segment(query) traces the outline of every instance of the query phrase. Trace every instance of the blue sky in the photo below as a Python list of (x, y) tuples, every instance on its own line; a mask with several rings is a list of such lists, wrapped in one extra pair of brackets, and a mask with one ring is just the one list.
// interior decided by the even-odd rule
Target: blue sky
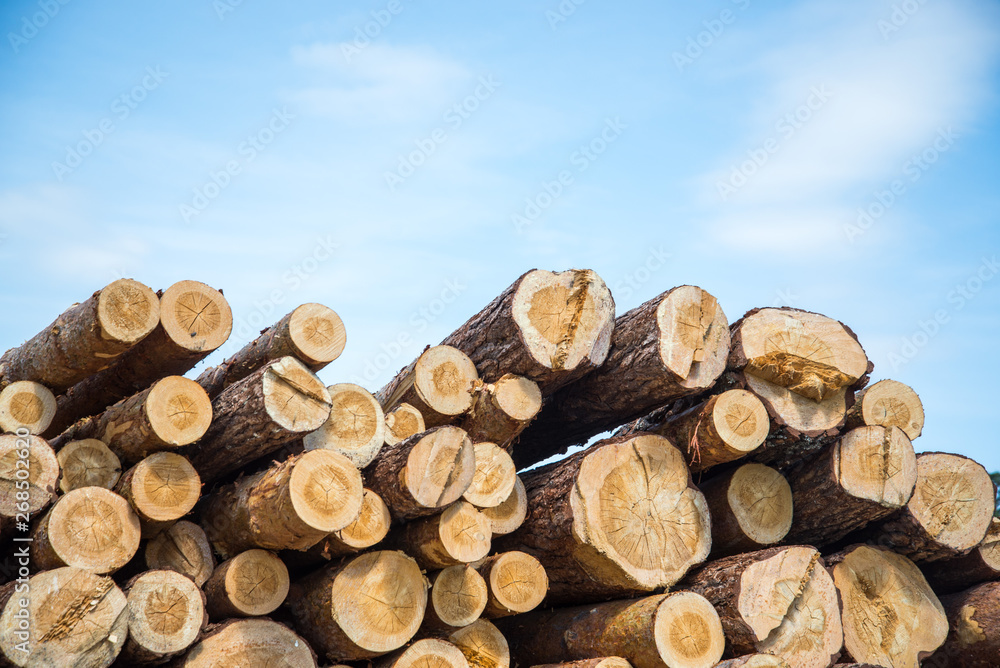
[(962, 452), (1000, 470), (996, 431), (1000, 286), (997, 168), (999, 6), (985, 1), (714, 2), (683, 5), (563, 0), (497, 3), (195, 1), (150, 3), (11, 0), (0, 9), (0, 138), (6, 158), (0, 165), (0, 348), (16, 345), (52, 321), (64, 308), (118, 277), (131, 276), (157, 289), (190, 277), (224, 289), (237, 322), (230, 342), (206, 363), (216, 363), (299, 303), (316, 300), (337, 309), (349, 327), (346, 353), (320, 374), (326, 382), (354, 381), (376, 390), (426, 345), (437, 343), (528, 268), (593, 267), (612, 288), (620, 314), (676, 284), (698, 284), (717, 296), (732, 322), (751, 307), (787, 304), (840, 318), (854, 328), (875, 364), (875, 378), (892, 377), (912, 385), (924, 400), (928, 422), (917, 449)]

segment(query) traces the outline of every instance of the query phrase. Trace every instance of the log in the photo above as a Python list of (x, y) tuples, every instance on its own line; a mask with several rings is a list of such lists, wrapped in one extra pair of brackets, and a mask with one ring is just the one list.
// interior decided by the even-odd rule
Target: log
[(511, 374), (506, 374), (493, 383), (480, 383), (476, 390), (473, 404), (461, 425), (469, 434), (473, 442), (492, 442), (504, 447), (509, 447), (537, 415), (542, 406), (542, 395), (537, 383), (528, 378)]
[(32, 566), (40, 571), (71, 566), (102, 574), (114, 572), (129, 562), (138, 550), (141, 532), (139, 519), (125, 499), (111, 491), (96, 486), (74, 490), (60, 497), (33, 529), (31, 550)]
[(526, 518), (528, 509), (527, 500), (527, 493), (520, 476), (515, 476), (515, 483), (512, 492), (504, 502), (495, 507), (481, 509), (481, 513), (490, 520), (493, 537), (511, 533), (521, 526)]
[(123, 472), (120, 459), (99, 439), (84, 439), (66, 443), (56, 454), (61, 473), (59, 480), (59, 489), (64, 493), (83, 487), (95, 486), (113, 490)]
[(157, 452), (145, 458), (126, 472), (113, 490), (127, 500), (140, 520), (142, 536), (149, 539), (191, 511), (200, 497), (201, 481), (194, 467), (183, 456), (169, 452)]
[(252, 548), (305, 550), (317, 544), (332, 532), (343, 529), (358, 518), (362, 507), (363, 489), (360, 473), (343, 454), (318, 449), (274, 464), (266, 470), (223, 487), (207, 499), (201, 515), (203, 528), (216, 551), (225, 558)]
[[(127, 598), (110, 577), (103, 577), (82, 569), (65, 567), (39, 573), (29, 578), (26, 584), (9, 583), (0, 589), (0, 603), (5, 602), (0, 619), (0, 660), (15, 666), (72, 666), (76, 668), (104, 668), (111, 665), (119, 654), (128, 634)], [(27, 610), (27, 629), (21, 624)]]
[(787, 540), (791, 543), (824, 546), (839, 540), (850, 533), (891, 514), (907, 504), (912, 494), (917, 477), (916, 457), (909, 439), (899, 427), (863, 426), (852, 430), (821, 454), (815, 462), (791, 475), (795, 516)]
[(290, 583), (288, 570), (282, 560), (268, 550), (252, 549), (240, 553), (220, 564), (204, 584), (208, 615), (212, 618), (219, 621), (229, 618), (267, 615), (278, 609), (288, 595)]
[(56, 400), (54, 394), (42, 384), (32, 381), (15, 381), (0, 391), (0, 432), (16, 432), (20, 429), (25, 429), (32, 434), (40, 434), (46, 431), (54, 418), (56, 411)]
[(453, 631), (447, 636), (447, 640), (457, 646), (463, 653), (471, 668), (510, 668), (510, 653), (507, 641), (501, 632), (490, 621), (479, 619), (471, 624)]
[(401, 403), (391, 410), (385, 413), (385, 430), (384, 437), (386, 445), (394, 445), (416, 434), (426, 430), (425, 422), (419, 410), (407, 403)]
[(844, 640), (836, 587), (818, 552), (811, 547), (793, 546), (772, 548), (732, 556), (710, 562), (693, 571), (677, 586), (704, 595), (718, 610), (732, 654), (763, 653), (777, 655), (796, 668), (828, 668), (837, 658)]
[(516, 474), (515, 467), (510, 454), (493, 442), (478, 442), (474, 444), (475, 462), (475, 469), (472, 481), (468, 489), (463, 493), (463, 498), (479, 508), (489, 508), (498, 506), (509, 498), (514, 489)]
[(509, 640), (514, 663), (522, 666), (605, 657), (610, 655), (625, 658), (634, 668), (711, 668), (721, 659), (726, 644), (719, 616), (706, 599), (692, 592), (677, 592), (634, 599), (553, 610), (543, 610), (502, 619), (496, 621)]
[(342, 529), (334, 531), (309, 550), (309, 554), (318, 556), (325, 560), (329, 560), (335, 557), (351, 555), (377, 545), (385, 538), (390, 528), (391, 518), (388, 508), (379, 496), (372, 491), (365, 488), (359, 514), (356, 520)]
[(469, 668), (469, 664), (462, 652), (457, 646), (447, 641), (436, 638), (427, 638), (416, 641), (403, 649), (381, 658), (373, 664), (375, 668), (418, 668), (430, 666), (437, 668)]
[(460, 416), (468, 412), (473, 403), (473, 390), (479, 380), (475, 364), (465, 353), (451, 346), (441, 345), (425, 349), (417, 359), (399, 372), (393, 379), (375, 395), (384, 410), (388, 411), (403, 403), (407, 403), (419, 410), (427, 428), (451, 424)]
[(791, 668), (788, 663), (779, 657), (767, 654), (754, 654), (727, 660), (717, 663), (715, 668)]
[(487, 584), (482, 575), (467, 564), (458, 564), (430, 574), (431, 589), (423, 625), (427, 629), (445, 629), (451, 631), (468, 625), (476, 621), (487, 606), (489, 595)]
[(718, 558), (742, 552), (756, 551), (777, 543), (785, 537), (793, 522), (793, 509), (792, 492), (787, 480), (775, 470), (758, 463), (747, 463), (732, 471), (715, 477), (700, 486), (708, 505), (711, 522), (712, 545), (711, 558)]
[(248, 619), (228, 620), (211, 628), (206, 635), (179, 660), (170, 664), (170, 668), (202, 668), (276, 666), (283, 668), (317, 668), (316, 657), (309, 645), (301, 637), (285, 626), (268, 619)]
[(26, 523), (54, 500), (57, 481), (59, 477), (59, 463), (52, 449), (44, 439), (34, 435), (0, 434), (0, 525), (8, 527), (17, 522)]
[(427, 605), (427, 583), (415, 561), (401, 552), (389, 551), (376, 551), (345, 559), (337, 564), (332, 564), (293, 584), (288, 599), (288, 607), (298, 627), (316, 649), (335, 661), (368, 659), (390, 652), (405, 645), (418, 630)]
[(538, 383), (543, 396), (548, 396), (560, 387), (577, 380), (603, 364), (607, 356), (614, 322), (614, 302), (609, 290), (599, 276), (591, 270), (572, 270), (556, 273), (537, 269), (525, 273), (488, 305), (441, 342), (459, 349), (471, 358), (483, 382), (495, 382), (506, 374), (522, 375)]
[(521, 436), (513, 456), (519, 469), (541, 461), (574, 445), (584, 443), (592, 436), (640, 417), (650, 410), (671, 401), (708, 390), (725, 369), (730, 343), (728, 320), (714, 297), (696, 286), (683, 286), (667, 291), (616, 319), (609, 352), (603, 366), (547, 399), (538, 417)]
[(288, 356), (296, 358), (315, 373), (340, 356), (346, 344), (346, 333), (342, 319), (331, 309), (318, 303), (308, 303), (299, 306), (265, 331), (256, 339), (217, 366), (207, 369), (196, 379), (213, 399), (229, 386), (249, 376), (270, 362)]
[(1000, 656), (1000, 582), (988, 582), (971, 588), (965, 591), (940, 598), (948, 617), (950, 629), (946, 642), (928, 659), (921, 664), (930, 668), (995, 668)]
[(894, 380), (886, 379), (877, 382), (863, 389), (856, 394), (854, 403), (847, 411), (845, 419), (845, 428), (852, 429), (863, 426), (882, 426), (887, 427), (896, 426), (903, 430), (911, 441), (921, 435), (924, 422), (924, 413), (922, 403), (915, 391), (906, 384)]
[(603, 657), (601, 658), (589, 659), (533, 666), (532, 668), (632, 668), (631, 664), (626, 660), (620, 657)]
[(54, 437), (82, 418), (98, 414), (123, 399), (143, 391), (159, 379), (168, 376), (182, 376), (227, 340), (232, 328), (232, 312), (222, 293), (198, 281), (179, 281), (160, 294), (159, 322), (151, 333), (116, 359), (111, 366), (78, 382), (59, 397), (56, 418), (46, 434)]
[(476, 565), (476, 569), (488, 585), (488, 601), (482, 616), (492, 619), (528, 612), (540, 605), (548, 590), (548, 580), (544, 568), (538, 560), (524, 552), (506, 552), (489, 557)]
[(859, 540), (869, 540), (878, 545), (890, 548), (919, 563), (952, 558), (965, 555), (981, 543), (990, 525), (994, 510), (995, 487), (987, 472), (980, 464), (964, 456), (945, 453), (922, 453), (916, 456), (917, 476), (914, 492), (906, 505), (881, 523), (871, 525), (855, 536)]
[(89, 299), (66, 310), (54, 322), (21, 346), (6, 351), (0, 359), (0, 390), (19, 379), (35, 381), (58, 393), (107, 366), (118, 356), (147, 336), (159, 321), (159, 299), (149, 287), (130, 279), (119, 279), (93, 294)]
[(319, 428), (330, 415), (330, 396), (321, 381), (300, 362), (290, 357), (284, 357), (266, 365), (246, 378), (230, 386), (212, 401), (213, 422), (211, 426), (199, 442), (188, 448), (188, 455), (204, 482), (211, 482), (226, 474), (234, 472), (258, 458), (268, 455), (290, 441)]
[(904, 556), (885, 550), (863, 545), (829, 556), (833, 578), (842, 602), (845, 659), (893, 668), (914, 667), (944, 642), (948, 631), (948, 622), (940, 602), (916, 566)]
[(966, 555), (953, 559), (937, 561), (923, 564), (922, 570), (934, 590), (940, 594), (953, 593), (986, 581), (1000, 580), (1000, 518), (994, 517), (991, 522), (985, 538), (980, 544)]
[(632, 596), (674, 584), (693, 565), (702, 562), (709, 553), (711, 537), (708, 510), (702, 493), (693, 485), (681, 453), (662, 437), (645, 434), (607, 439), (554, 464), (521, 475), (527, 491), (528, 516), (519, 529), (497, 540), (498, 551), (525, 551), (542, 562), (550, 581), (548, 601), (553, 604), (577, 603)]
[(216, 565), (215, 559), (205, 532), (197, 524), (181, 520), (148, 541), (145, 548), (144, 556), (147, 567), (154, 570), (169, 570), (177, 572), (192, 580), (199, 587), (203, 586), (214, 570)]
[(128, 638), (122, 651), (121, 660), (128, 665), (159, 664), (183, 652), (195, 642), (208, 620), (205, 610), (205, 596), (193, 581), (171, 570), (153, 570), (144, 573), (131, 580), (125, 588), (128, 606)]
[(616, 435), (628, 435), (643, 432), (654, 433), (665, 437), (686, 453), (686, 459), (691, 472), (701, 472), (718, 465), (740, 459), (758, 449), (764, 442), (768, 434), (770, 424), (768, 414), (762, 402), (752, 392), (731, 388), (677, 414), (672, 413), (668, 409), (659, 409), (624, 426)]
[(462, 497), (472, 482), (476, 467), (474, 447), (464, 431), (456, 427), (446, 426), (433, 428), (409, 438), (393, 446), (386, 446), (376, 460), (364, 470), (365, 479), (369, 487), (379, 495), (389, 508), (394, 519), (404, 521), (437, 513)]
[(147, 389), (115, 404), (99, 415), (82, 419), (51, 441), (57, 449), (70, 441), (96, 438), (102, 441), (123, 461), (133, 464), (153, 453), (179, 448), (193, 443), (205, 435), (213, 419), (213, 409), (209, 398), (198, 384), (181, 376), (168, 376), (157, 381)]
[(491, 550), (491, 523), (478, 509), (467, 502), (459, 501), (450, 506), (440, 514), (411, 521), (392, 531), (386, 539), (387, 546), (404, 551), (415, 559), (421, 567), (430, 570), (440, 569), (458, 564), (475, 562), (486, 557)]
[(339, 453), (347, 457), (359, 469), (364, 468), (377, 457), (385, 442), (385, 429), (384, 414), (377, 400), (365, 388), (349, 383), (340, 383), (327, 387), (331, 400), (331, 409), (329, 417), (320, 428), (304, 436), (303, 443), (306, 450), (322, 449)]

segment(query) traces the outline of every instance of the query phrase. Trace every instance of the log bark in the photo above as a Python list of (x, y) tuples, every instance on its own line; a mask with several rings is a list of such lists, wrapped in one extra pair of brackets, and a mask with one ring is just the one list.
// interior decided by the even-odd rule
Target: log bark
[(167, 570), (152, 570), (144, 573), (131, 580), (125, 588), (128, 605), (128, 637), (119, 660), (128, 665), (147, 665), (160, 664), (183, 652), (195, 642), (208, 620), (205, 610), (205, 597), (202, 591), (189, 579), (178, 573)]
[(340, 356), (346, 343), (346, 332), (342, 320), (332, 309), (317, 303), (308, 303), (299, 306), (265, 331), (255, 340), (217, 366), (207, 369), (196, 379), (213, 399), (229, 386), (249, 376), (270, 362), (288, 356), (296, 358), (315, 373)]
[(969, 588), (982, 582), (1000, 580), (1000, 518), (994, 517), (983, 541), (966, 555), (953, 559), (937, 561), (923, 564), (922, 570), (935, 591), (941, 594), (952, 593)]
[(268, 364), (241, 381), (230, 386), (212, 401), (213, 420), (211, 426), (199, 442), (188, 448), (188, 455), (204, 482), (211, 482), (222, 476), (236, 471), (258, 458), (265, 456), (305, 433), (319, 428), (330, 415), (330, 395), (320, 380), (300, 362), (290, 357), (285, 357)]
[(505, 552), (487, 558), (476, 565), (476, 569), (488, 585), (488, 602), (482, 613), (484, 617), (491, 619), (529, 612), (540, 605), (548, 590), (548, 579), (544, 568), (538, 560), (524, 552)]
[(779, 657), (767, 654), (753, 654), (723, 661), (717, 664), (715, 668), (792, 668), (789, 664)]
[(885, 550), (862, 545), (851, 548), (829, 557), (833, 578), (842, 602), (845, 659), (863, 663), (867, 662), (890, 668), (917, 668), (919, 662), (943, 643), (948, 631), (948, 622), (940, 602), (916, 566), (904, 556)]
[(363, 473), (369, 487), (379, 495), (389, 508), (394, 519), (404, 521), (437, 513), (459, 499), (471, 485), (476, 467), (474, 447), (464, 431), (456, 427), (447, 426), (430, 429), (395, 445), (385, 447), (378, 458)]
[(339, 453), (347, 457), (359, 469), (368, 465), (377, 457), (385, 442), (386, 431), (383, 411), (377, 400), (365, 388), (349, 383), (340, 383), (327, 387), (331, 400), (331, 409), (329, 417), (320, 428), (302, 437), (305, 450), (323, 449)]
[(922, 403), (915, 391), (906, 384), (893, 380), (886, 379), (877, 382), (863, 389), (856, 394), (854, 404), (846, 411), (845, 428), (852, 429), (862, 426), (871, 425), (888, 427), (895, 426), (903, 430), (911, 441), (921, 435), (924, 422), (924, 413)]
[(17, 522), (27, 522), (55, 499), (56, 486), (59, 476), (59, 463), (52, 449), (44, 439), (34, 435), (1, 434), (0, 439), (0, 525), (7, 527)]
[(0, 432), (16, 432), (20, 429), (25, 429), (32, 434), (41, 434), (47, 430), (56, 413), (56, 400), (54, 394), (42, 384), (32, 381), (15, 381), (0, 391)]
[(819, 553), (811, 547), (794, 546), (770, 548), (755, 552), (735, 555), (710, 562), (691, 572), (678, 586), (705, 596), (718, 610), (731, 654), (738, 655), (757, 652), (779, 656), (795, 668), (827, 668), (837, 659), (844, 640), (837, 591)]
[(177, 449), (195, 442), (205, 434), (213, 420), (213, 410), (210, 400), (198, 384), (180, 376), (168, 376), (157, 381), (149, 388), (111, 406), (100, 415), (86, 418), (76, 423), (51, 441), (58, 448), (71, 441), (95, 438), (101, 440), (123, 461), (133, 464), (155, 452)]
[(535, 269), (523, 275), (481, 311), (441, 342), (459, 349), (471, 358), (484, 382), (494, 382), (506, 374), (522, 375), (538, 383), (543, 396), (548, 396), (560, 387), (577, 380), (603, 364), (607, 356), (614, 322), (614, 301), (604, 282), (592, 270), (572, 270), (556, 273)]
[(601, 658), (589, 659), (533, 666), (532, 668), (632, 668), (631, 664), (626, 660), (620, 657), (603, 657)]
[(506, 374), (493, 383), (480, 383), (476, 388), (474, 402), (463, 422), (462, 426), (469, 434), (473, 442), (492, 442), (509, 449), (517, 438), (537, 415), (542, 406), (542, 395), (537, 383), (528, 378), (511, 374)]
[(332, 564), (293, 584), (288, 599), (289, 609), (298, 627), (315, 647), (334, 661), (366, 659), (388, 653), (405, 645), (418, 630), (427, 605), (427, 583), (416, 563), (402, 552), (376, 550)]
[(282, 560), (268, 550), (252, 549), (240, 553), (220, 564), (204, 584), (208, 615), (214, 620), (220, 621), (229, 618), (267, 615), (278, 609), (288, 595), (290, 583), (288, 570)]
[(769, 418), (763, 403), (753, 394), (745, 390), (731, 389), (711, 397), (705, 401), (676, 414), (671, 412), (668, 405), (624, 426), (616, 435), (626, 435), (644, 432), (654, 433), (665, 437), (686, 453), (686, 460), (692, 472), (701, 472), (718, 465), (740, 459), (755, 451), (764, 443), (769, 431)]
[(498, 506), (509, 498), (514, 489), (516, 474), (514, 463), (510, 455), (493, 442), (478, 442), (474, 444), (475, 462), (475, 470), (471, 484), (462, 497), (479, 508), (489, 508)]
[(197, 524), (181, 520), (151, 539), (146, 543), (144, 555), (147, 567), (156, 570), (169, 570), (177, 572), (194, 581), (199, 587), (203, 586), (215, 569), (216, 563), (210, 544), (203, 530)]
[(357, 519), (361, 511), (364, 492), (360, 473), (347, 458), (334, 452), (320, 450), (308, 452), (274, 464), (265, 471), (239, 480), (221, 488), (207, 500), (201, 514), (203, 528), (216, 551), (225, 558), (252, 548), (306, 550), (320, 542), (331, 532), (343, 529)]
[(682, 286), (668, 291), (617, 318), (607, 359), (599, 369), (547, 399), (538, 417), (520, 437), (514, 456), (518, 468), (524, 468), (586, 441), (592, 436), (637, 418), (657, 406), (708, 389), (724, 371), (730, 343), (728, 323), (715, 298), (698, 287)]
[(491, 549), (491, 525), (489, 520), (477, 509), (466, 501), (457, 501), (440, 514), (411, 521), (390, 532), (386, 539), (386, 545), (404, 551), (413, 557), (422, 568), (434, 570), (458, 564), (475, 562), (486, 557)]
[(852, 430), (831, 446), (812, 464), (790, 475), (795, 515), (787, 540), (791, 543), (824, 546), (839, 540), (850, 533), (891, 514), (907, 504), (912, 495), (917, 476), (917, 461), (910, 441), (902, 430), (896, 427), (866, 426)]
[(403, 369), (375, 395), (384, 410), (388, 411), (403, 403), (407, 403), (419, 410), (427, 428), (454, 423), (460, 416), (468, 412), (472, 406), (474, 398), (473, 391), (479, 380), (475, 365), (465, 353), (451, 346), (441, 345), (428, 348), (413, 362)]
[(793, 515), (792, 491), (786, 479), (775, 470), (758, 463), (747, 463), (732, 471), (713, 478), (700, 486), (708, 505), (711, 522), (712, 543), (711, 558), (719, 558), (742, 552), (752, 552), (772, 545), (783, 539), (792, 525)]
[(193, 509), (201, 494), (201, 480), (189, 461), (180, 455), (168, 452), (158, 452), (145, 458), (125, 473), (115, 488), (116, 492), (128, 501), (141, 523), (142, 537), (147, 538), (154, 536), (188, 513)]
[(941, 598), (941, 602), (948, 616), (950, 630), (946, 642), (928, 659), (920, 665), (930, 668), (995, 668), (1000, 656), (1000, 582), (989, 582), (971, 588), (965, 591)]
[(102, 574), (114, 572), (129, 562), (138, 550), (141, 532), (139, 519), (125, 499), (111, 491), (96, 487), (76, 489), (60, 497), (33, 529), (31, 550), (32, 566), (41, 571), (67, 566), (72, 566)]
[(681, 453), (662, 437), (648, 434), (607, 439), (559, 462), (521, 475), (527, 491), (528, 515), (521, 527), (511, 534), (498, 539), (496, 547), (502, 551), (523, 551), (537, 558), (544, 566), (550, 581), (548, 602), (555, 604), (576, 603), (627, 597), (674, 584), (691, 566), (706, 559), (710, 548), (710, 527), (707, 506), (701, 492), (693, 485)]
[(509, 668), (511, 662), (509, 647), (506, 639), (496, 626), (484, 619), (479, 619), (471, 624), (451, 632), (447, 636), (447, 640), (457, 646), (465, 656), (470, 668)]
[(379, 659), (373, 664), (375, 668), (416, 668), (430, 666), (437, 668), (469, 668), (469, 664), (461, 650), (455, 644), (436, 638), (426, 638), (417, 641), (402, 649)]
[(472, 624), (480, 617), (488, 603), (489, 593), (487, 583), (477, 570), (466, 564), (458, 564), (430, 574), (431, 589), (426, 612), (422, 627), (426, 629), (442, 629), (450, 631)]
[(481, 513), (490, 520), (493, 537), (510, 534), (521, 526), (526, 518), (528, 507), (526, 490), (520, 476), (515, 476), (515, 482), (511, 493), (504, 502), (494, 507), (481, 509)]
[(284, 668), (317, 668), (316, 656), (311, 648), (301, 637), (285, 626), (268, 619), (240, 619), (226, 621), (210, 628), (204, 637), (181, 658), (169, 664), (169, 668), (217, 668), (223, 666), (241, 667), (262, 666), (280, 666)]
[(394, 445), (416, 434), (426, 430), (425, 422), (419, 410), (407, 403), (401, 403), (385, 414), (385, 432), (384, 437), (386, 445)]
[[(36, 574), (24, 584), (10, 583), (2, 588), (0, 600), (9, 595), (0, 618), (0, 654), (6, 665), (23, 666), (70, 666), (82, 668), (104, 668), (111, 665), (119, 654), (128, 634), (127, 598), (110, 577), (103, 577), (82, 569), (65, 567)], [(28, 629), (23, 628), (19, 621), (23, 619), (25, 607), (27, 611)], [(29, 651), (18, 649), (19, 645)]]
[(58, 409), (55, 420), (46, 434), (50, 436), (57, 435), (82, 418), (98, 414), (123, 399), (143, 391), (159, 379), (168, 376), (182, 376), (227, 340), (232, 328), (232, 312), (222, 293), (198, 281), (180, 281), (161, 293), (159, 299), (159, 322), (153, 331), (141, 341), (114, 360), (112, 365), (78, 382), (58, 397)]
[(66, 443), (56, 454), (61, 473), (59, 481), (59, 488), (64, 493), (83, 487), (94, 486), (113, 489), (120, 478), (122, 471), (120, 459), (99, 439), (84, 439)]
[(54, 322), (21, 346), (6, 351), (0, 359), (0, 389), (18, 380), (35, 381), (58, 393), (106, 367), (118, 356), (147, 336), (155, 327), (159, 318), (159, 299), (149, 287), (130, 279), (120, 279), (99, 290), (83, 303), (74, 305), (61, 314)]
[(496, 621), (510, 642), (511, 653), (515, 663), (524, 666), (605, 657), (610, 655), (622, 657), (636, 668), (711, 668), (721, 659), (726, 644), (719, 616), (706, 599), (689, 591), (554, 610), (540, 610)]

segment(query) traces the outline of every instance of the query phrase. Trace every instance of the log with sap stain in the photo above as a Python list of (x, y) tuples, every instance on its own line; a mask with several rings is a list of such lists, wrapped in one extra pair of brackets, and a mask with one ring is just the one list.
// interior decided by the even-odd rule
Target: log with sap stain
[(711, 518), (712, 544), (711, 558), (718, 558), (738, 553), (759, 550), (783, 540), (792, 524), (793, 516), (792, 492), (786, 479), (777, 471), (758, 463), (747, 463), (734, 470), (715, 477), (700, 485), (707, 502)]
[(1000, 656), (1000, 582), (988, 582), (949, 596), (942, 597), (941, 602), (949, 619), (950, 632), (944, 645), (921, 664), (930, 668), (994, 668)]
[(412, 363), (403, 369), (375, 395), (384, 410), (389, 411), (403, 403), (411, 405), (419, 411), (427, 428), (451, 424), (471, 408), (474, 400), (473, 391), (479, 380), (475, 365), (469, 357), (461, 351), (451, 346), (441, 345), (428, 348)]

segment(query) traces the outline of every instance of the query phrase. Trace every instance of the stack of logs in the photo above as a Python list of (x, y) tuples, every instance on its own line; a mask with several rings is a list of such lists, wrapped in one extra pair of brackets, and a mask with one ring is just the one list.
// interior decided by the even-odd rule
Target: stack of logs
[(341, 354), (347, 337), (338, 314), (319, 303), (301, 305), (216, 367), (184, 376), (229, 337), (233, 316), (222, 293), (197, 281), (182, 281), (158, 293), (129, 278), (112, 283), (0, 358), (0, 554), (0, 666), (312, 667), (339, 664), (385, 668), (499, 668), (560, 665), (581, 668), (1000, 666), (1000, 520), (993, 518), (994, 485), (983, 466), (958, 454), (914, 452), (925, 419), (917, 393), (894, 379), (868, 384), (873, 367), (853, 331), (833, 318), (790, 308), (755, 308), (731, 326), (714, 296), (695, 286), (676, 287), (616, 318), (612, 294), (593, 270), (532, 270), (439, 344), (426, 349), (376, 394), (350, 382), (325, 386), (315, 374)]

